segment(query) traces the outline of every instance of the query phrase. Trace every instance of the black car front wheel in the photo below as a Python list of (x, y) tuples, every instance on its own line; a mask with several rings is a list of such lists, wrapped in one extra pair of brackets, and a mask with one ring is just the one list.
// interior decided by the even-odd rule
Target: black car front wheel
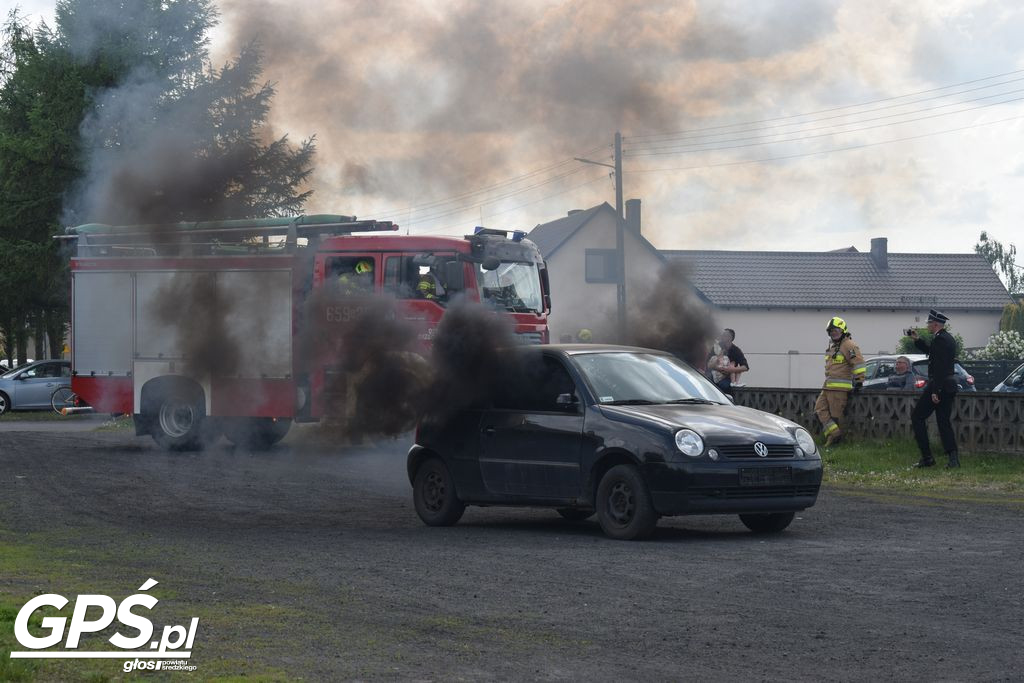
[(414, 505), (417, 513), (423, 522), (430, 526), (450, 526), (459, 521), (466, 507), (457, 496), (452, 477), (446, 465), (439, 458), (431, 458), (420, 466), (414, 479)]
[(645, 483), (636, 467), (629, 465), (617, 465), (609, 470), (602, 478), (598, 487), (596, 502), (596, 508), (599, 522), (605, 534), (612, 538), (623, 540), (643, 539), (654, 531), (658, 518)]
[(795, 517), (795, 512), (782, 513), (746, 514), (739, 515), (741, 521), (751, 532), (762, 534), (778, 533), (787, 528)]

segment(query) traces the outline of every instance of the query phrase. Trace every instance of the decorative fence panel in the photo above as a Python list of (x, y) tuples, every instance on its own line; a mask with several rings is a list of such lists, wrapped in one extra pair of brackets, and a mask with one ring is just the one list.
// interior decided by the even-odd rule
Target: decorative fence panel
[[(1024, 394), (998, 394), (986, 392), (958, 393), (952, 418), (958, 445), (962, 451), (1006, 452), (1024, 455)], [(875, 439), (912, 438), (911, 414), (920, 394), (912, 392), (866, 392), (851, 394), (842, 428), (853, 435)], [(814, 433), (820, 433), (820, 425), (814, 413), (814, 405), (820, 390), (815, 389), (761, 388), (736, 387), (734, 391), (736, 403), (782, 416), (807, 427)], [(927, 421), (933, 440), (938, 441), (935, 420), (933, 416)]]

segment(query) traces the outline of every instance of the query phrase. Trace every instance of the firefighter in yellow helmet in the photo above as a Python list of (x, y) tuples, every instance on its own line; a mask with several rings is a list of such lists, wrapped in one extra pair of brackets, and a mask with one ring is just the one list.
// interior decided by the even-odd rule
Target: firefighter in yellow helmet
[(852, 340), (845, 321), (837, 316), (829, 320), (826, 330), (831, 341), (825, 356), (825, 380), (823, 389), (815, 404), (815, 412), (823, 428), (823, 434), (826, 438), (825, 445), (830, 446), (841, 438), (842, 432), (838, 423), (843, 418), (850, 391), (859, 391), (865, 377), (866, 365), (862, 354), (857, 345)]
[(355, 264), (351, 272), (344, 272), (339, 275), (337, 281), (340, 292), (345, 296), (349, 296), (365, 294), (371, 294), (374, 286), (373, 277), (373, 261), (370, 259), (360, 259)]

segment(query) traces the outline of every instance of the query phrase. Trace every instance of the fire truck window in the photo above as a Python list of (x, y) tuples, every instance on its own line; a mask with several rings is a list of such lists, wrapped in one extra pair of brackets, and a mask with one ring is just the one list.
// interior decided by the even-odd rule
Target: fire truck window
[(327, 260), (325, 283), (333, 287), (343, 295), (347, 296), (372, 294), (374, 289), (375, 271), (376, 265), (372, 256), (356, 257), (332, 258)]
[(417, 265), (412, 256), (393, 256), (386, 259), (384, 284), (385, 290), (393, 294), (400, 299), (416, 299), (433, 301), (443, 306), (448, 302), (448, 292), (442, 275), (435, 266)]

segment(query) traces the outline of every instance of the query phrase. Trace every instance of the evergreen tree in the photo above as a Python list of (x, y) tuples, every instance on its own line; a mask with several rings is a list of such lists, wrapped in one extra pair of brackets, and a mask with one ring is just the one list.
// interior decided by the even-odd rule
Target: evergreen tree
[(18, 288), (0, 290), (0, 326), (9, 345), (25, 337), (31, 320), (61, 333), (66, 315), (66, 266), (52, 238), (64, 225), (90, 222), (131, 223), (288, 215), (300, 212), (310, 193), (302, 190), (311, 172), (315, 146), (312, 138), (292, 146), (287, 136), (269, 138), (263, 129), (274, 90), (261, 82), (260, 52), (255, 44), (244, 48), (236, 59), (218, 70), (210, 65), (207, 35), (218, 19), (210, 0), (59, 0), (53, 29), (45, 24), (31, 32), (16, 11), (9, 14), (0, 48), (0, 253), (18, 254), (16, 262), (6, 258), (0, 280)]

